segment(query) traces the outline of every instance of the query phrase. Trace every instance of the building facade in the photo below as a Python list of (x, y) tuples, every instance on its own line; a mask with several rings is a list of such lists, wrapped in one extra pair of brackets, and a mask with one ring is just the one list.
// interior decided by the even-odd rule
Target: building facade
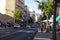
[(57, 4), (57, 9), (56, 16), (60, 15), (60, 3)]
[(0, 0), (0, 13), (5, 14), (6, 13), (6, 9), (5, 11), (6, 7), (6, 0)]
[(35, 22), (37, 22), (40, 16), (39, 12), (38, 14), (37, 12), (35, 15)]
[(24, 14), (24, 0), (0, 0), (0, 12), (1, 14), (5, 14), (13, 18), (13, 19), (12, 19), (8, 17), (7, 16), (7, 20), (8, 22), (8, 18), (10, 22), (11, 20), (13, 22), (14, 21), (14, 14), (17, 9), (21, 10)]
[(29, 19), (30, 13), (29, 15), (28, 7), (29, 6), (25, 5), (24, 10), (25, 14), (24, 12), (24, 17), (25, 21), (28, 21)]
[(29, 8), (28, 7), (30, 17), (34, 20), (35, 20), (35, 11), (33, 9)]

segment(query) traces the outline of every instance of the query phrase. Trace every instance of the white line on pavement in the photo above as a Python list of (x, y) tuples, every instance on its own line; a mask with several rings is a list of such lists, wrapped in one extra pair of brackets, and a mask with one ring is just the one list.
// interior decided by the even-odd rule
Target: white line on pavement
[(49, 38), (35, 38), (33, 39), (42, 40), (52, 40)]

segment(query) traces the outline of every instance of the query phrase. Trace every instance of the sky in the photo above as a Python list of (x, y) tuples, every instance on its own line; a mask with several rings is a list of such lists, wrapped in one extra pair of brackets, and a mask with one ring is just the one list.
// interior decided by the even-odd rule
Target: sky
[(41, 10), (38, 10), (37, 2), (36, 2), (33, 0), (25, 0), (25, 5), (26, 5), (35, 11), (35, 13), (41, 13)]

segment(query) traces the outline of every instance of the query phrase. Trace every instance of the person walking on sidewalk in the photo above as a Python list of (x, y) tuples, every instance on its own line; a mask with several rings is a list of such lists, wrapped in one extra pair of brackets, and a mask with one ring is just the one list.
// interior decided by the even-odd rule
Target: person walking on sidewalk
[(43, 32), (43, 28), (41, 28), (41, 32)]

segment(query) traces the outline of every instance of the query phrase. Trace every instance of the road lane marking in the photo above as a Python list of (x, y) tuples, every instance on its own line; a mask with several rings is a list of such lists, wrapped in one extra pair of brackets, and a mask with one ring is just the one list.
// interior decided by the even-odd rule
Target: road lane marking
[(34, 31), (30, 31), (22, 30), (17, 31), (20, 32), (25, 32), (29, 33), (32, 32), (36, 32)]
[(33, 39), (42, 40), (52, 40), (49, 38), (35, 38)]

